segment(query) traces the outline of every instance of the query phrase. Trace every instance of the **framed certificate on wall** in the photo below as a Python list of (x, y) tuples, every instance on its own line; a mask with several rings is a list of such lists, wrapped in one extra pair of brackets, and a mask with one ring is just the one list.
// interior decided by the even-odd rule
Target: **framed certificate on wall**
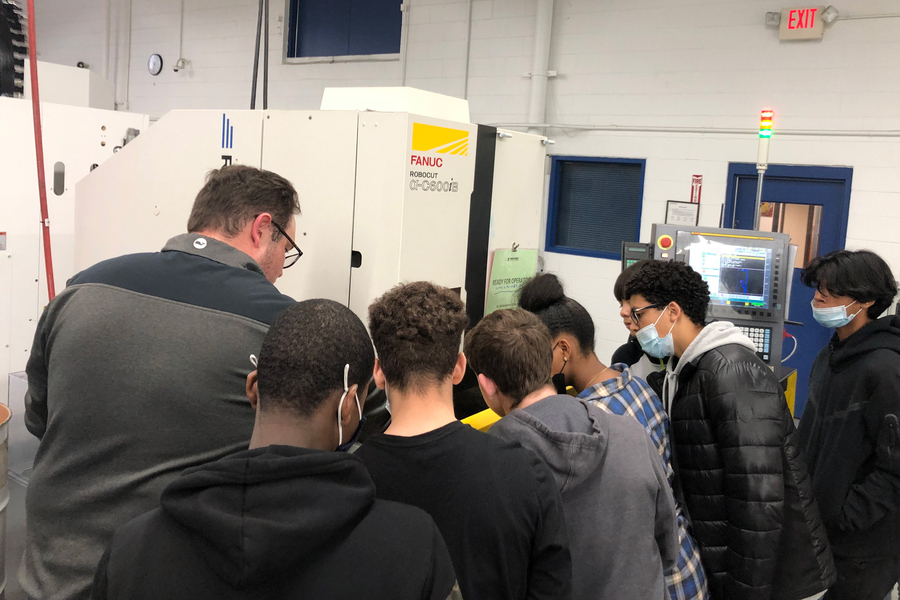
[(674, 225), (697, 226), (699, 221), (699, 214), (700, 204), (696, 203), (668, 200), (666, 208), (665, 224)]

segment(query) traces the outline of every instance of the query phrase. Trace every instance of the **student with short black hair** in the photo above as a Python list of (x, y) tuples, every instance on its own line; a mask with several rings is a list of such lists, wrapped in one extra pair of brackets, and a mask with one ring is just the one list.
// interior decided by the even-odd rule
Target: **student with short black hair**
[[(553, 363), (559, 364), (560, 360), (555, 352), (558, 346), (563, 346), (562, 367), (554, 366), (553, 370), (565, 371), (566, 365), (575, 364), (570, 371), (578, 398), (599, 408), (617, 415), (627, 415), (641, 424), (655, 446), (665, 471), (670, 489), (674, 482), (668, 417), (658, 396), (644, 380), (636, 376), (626, 364), (618, 363), (606, 368), (593, 353), (594, 325), (589, 313), (576, 301), (566, 296), (561, 283), (554, 274), (539, 274), (524, 285), (520, 294), (520, 306), (533, 309), (550, 331)], [(682, 503), (677, 498), (675, 503), (679, 550), (676, 564), (668, 568), (665, 573), (667, 589), (671, 600), (705, 600), (709, 598), (706, 578), (697, 545), (690, 532), (690, 523)], [(577, 383), (591, 375), (578, 375), (579, 372), (596, 373), (595, 377), (584, 387)], [(578, 339), (588, 340), (587, 352)]]
[(510, 600), (567, 599), (572, 597), (572, 567), (561, 499), (551, 472), (537, 456), (517, 444), (508, 443), (456, 421), (451, 387), (463, 379), (467, 359), (459, 350), (462, 333), (468, 322), (459, 294), (428, 282), (415, 282), (394, 287), (369, 307), (369, 326), (378, 355), (374, 373), (375, 383), (384, 390), (391, 404), (392, 420), (385, 433), (370, 437), (356, 454), (364, 460), (375, 482), (378, 497), (421, 507), (433, 517), (447, 543), (464, 597), (472, 599)]
[(670, 356), (664, 390), (674, 444), (675, 490), (688, 511), (700, 549), (712, 599), (737, 600), (799, 600), (824, 591), (835, 579), (833, 561), (797, 433), (779, 382), (770, 369), (756, 356), (754, 344), (730, 322), (706, 322), (709, 293), (707, 282), (687, 264), (674, 262), (650, 262), (635, 275), (625, 288), (641, 347), (653, 356)]
[(362, 411), (374, 364), (374, 350), (363, 323), (346, 307), (330, 300), (308, 300), (291, 306), (276, 319), (263, 342), (257, 369), (247, 377), (246, 391), (256, 414), (250, 449), (185, 472), (164, 490), (160, 507), (119, 528), (98, 567), (92, 595), (95, 600), (213, 600), (264, 598), (326, 598), (330, 600), (443, 600), (460, 598), (449, 553), (433, 520), (420, 509), (376, 499), (374, 485), (360, 459), (345, 452), (361, 427)]
[(550, 382), (552, 357), (550, 333), (535, 314), (519, 309), (496, 311), (486, 316), (466, 336), (465, 351), (487, 405), (503, 417), (491, 427), (490, 434), (511, 442), (518, 442), (539, 456), (552, 470), (562, 498), (571, 548), (573, 598), (610, 598), (661, 599), (666, 589), (664, 570), (674, 566), (679, 552), (674, 501), (658, 451), (642, 427), (632, 419), (622, 418), (565, 394), (558, 394)]
[(643, 266), (651, 262), (647, 260), (641, 260), (629, 266), (620, 273), (614, 283), (613, 290), (613, 295), (620, 307), (619, 315), (623, 320), (623, 324), (629, 331), (628, 340), (618, 348), (614, 352), (610, 360), (611, 364), (623, 363), (629, 366), (634, 374), (644, 380), (653, 388), (657, 395), (661, 393), (661, 387), (665, 369), (666, 359), (651, 357), (643, 351), (634, 334), (630, 313), (630, 304), (624, 296), (625, 286)]
[(808, 400), (800, 422), (799, 431), (809, 462), (814, 489), (834, 552), (838, 581), (825, 597), (829, 600), (881, 600), (893, 587), (900, 572), (900, 394), (900, 316), (881, 316), (897, 296), (897, 285), (890, 268), (875, 252), (841, 250), (813, 259), (801, 274), (802, 283), (816, 290), (812, 304), (814, 318), (822, 325), (836, 330), (829, 344), (821, 350), (811, 369)]

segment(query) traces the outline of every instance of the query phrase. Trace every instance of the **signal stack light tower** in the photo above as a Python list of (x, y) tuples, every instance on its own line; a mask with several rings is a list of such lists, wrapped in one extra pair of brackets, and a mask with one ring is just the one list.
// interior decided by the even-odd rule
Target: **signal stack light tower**
[(772, 134), (772, 128), (773, 110), (767, 109), (761, 112), (759, 135), (759, 143), (757, 164), (758, 180), (754, 217), (754, 230), (759, 230), (759, 225), (763, 182), (764, 176), (768, 166), (768, 159), (770, 139)]

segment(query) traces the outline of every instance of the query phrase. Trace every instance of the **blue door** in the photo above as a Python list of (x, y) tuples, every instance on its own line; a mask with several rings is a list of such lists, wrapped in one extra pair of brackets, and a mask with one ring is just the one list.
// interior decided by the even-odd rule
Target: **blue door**
[[(798, 255), (793, 273), (788, 320), (802, 323), (802, 326), (785, 325), (786, 331), (795, 337), (799, 345), (796, 352), (783, 364), (798, 371), (794, 416), (800, 418), (807, 399), (809, 374), (816, 355), (830, 340), (833, 330), (822, 327), (812, 318), (811, 301), (815, 291), (802, 285), (800, 275), (802, 268), (813, 258), (844, 248), (848, 214), (852, 168), (821, 167), (769, 166), (764, 180), (759, 230), (784, 232), (791, 235), (791, 243), (798, 246)], [(724, 226), (739, 229), (753, 229), (757, 184), (756, 165), (731, 163), (729, 167), (728, 187), (723, 216)], [(784, 342), (783, 356), (788, 356), (793, 348), (793, 341), (787, 338)]]

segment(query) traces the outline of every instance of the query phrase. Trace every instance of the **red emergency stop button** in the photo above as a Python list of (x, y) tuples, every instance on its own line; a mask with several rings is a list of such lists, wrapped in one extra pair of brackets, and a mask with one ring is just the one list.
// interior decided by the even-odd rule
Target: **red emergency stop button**
[(668, 235), (663, 235), (658, 238), (657, 242), (658, 248), (666, 250), (671, 248), (673, 244), (673, 238)]

